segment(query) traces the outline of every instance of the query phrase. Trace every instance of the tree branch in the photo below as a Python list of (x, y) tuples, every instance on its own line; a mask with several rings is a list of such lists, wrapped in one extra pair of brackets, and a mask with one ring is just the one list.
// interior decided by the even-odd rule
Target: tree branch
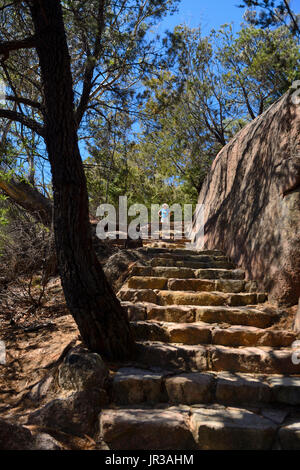
[(29, 48), (34, 48), (36, 45), (36, 36), (32, 36), (21, 40), (10, 41), (6, 41), (0, 42), (0, 55), (4, 56), (2, 60), (6, 60), (9, 56), (9, 53), (12, 51)]
[(37, 109), (41, 111), (43, 110), (43, 108), (42, 104), (31, 100), (26, 98), (9, 95), (7, 97), (6, 95), (6, 100), (12, 101), (16, 103), (20, 103)]
[(297, 20), (296, 20), (292, 11), (287, 0), (284, 0), (284, 3), (287, 10), (288, 14), (290, 17), (294, 26), (295, 31), (297, 31), (299, 35), (300, 33), (300, 29)]
[(95, 39), (94, 45), (94, 49), (92, 55), (89, 54), (89, 50), (87, 50), (88, 57), (84, 74), (83, 88), (81, 97), (80, 102), (76, 111), (76, 120), (78, 127), (86, 110), (90, 99), (90, 95), (92, 88), (92, 82), (97, 59), (98, 59), (101, 49), (101, 40), (102, 34), (104, 27), (104, 16), (105, 4), (106, 0), (99, 0), (99, 4), (97, 20), (98, 30)]
[(15, 5), (16, 2), (11, 2), (11, 3), (0, 7), (0, 11), (6, 10), (5, 9), (10, 7), (14, 5)]
[(18, 122), (29, 128), (35, 132), (42, 137), (46, 136), (45, 135), (45, 131), (43, 126), (34, 120), (18, 112), (10, 110), (0, 108), (0, 118), (3, 118)]
[(52, 201), (47, 198), (35, 188), (25, 181), (19, 180), (15, 177), (7, 180), (6, 178), (2, 179), (0, 175), (0, 188), (3, 192), (24, 209), (32, 214), (36, 219), (47, 227), (51, 227), (52, 221)]

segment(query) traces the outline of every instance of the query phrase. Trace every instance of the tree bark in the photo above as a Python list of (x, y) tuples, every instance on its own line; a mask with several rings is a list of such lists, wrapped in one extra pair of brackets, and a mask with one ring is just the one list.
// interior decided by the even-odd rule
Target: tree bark
[(78, 144), (70, 60), (66, 38), (61, 6), (59, 0), (36, 0), (29, 3), (35, 31), (36, 45), (43, 85), (45, 104), (45, 138), (52, 174), (54, 205), (54, 226), (57, 255), (62, 284), (67, 304), (78, 326), (83, 340), (89, 348), (110, 360), (118, 360), (130, 357), (135, 349), (127, 316), (106, 279), (93, 248), (89, 219), (87, 187)]
[(9, 197), (20, 206), (34, 216), (35, 219), (47, 227), (51, 227), (52, 223), (52, 202), (32, 186), (24, 181), (19, 181), (15, 178), (11, 178), (9, 179), (0, 179), (0, 189)]

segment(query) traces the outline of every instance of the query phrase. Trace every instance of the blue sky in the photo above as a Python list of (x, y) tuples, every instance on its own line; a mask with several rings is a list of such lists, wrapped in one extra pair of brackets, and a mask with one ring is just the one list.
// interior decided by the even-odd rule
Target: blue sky
[[(246, 10), (238, 7), (242, 0), (181, 0), (178, 7), (179, 12), (173, 15), (169, 15), (161, 21), (158, 25), (154, 27), (154, 32), (163, 36), (166, 30), (173, 30), (175, 26), (184, 23), (191, 27), (196, 27), (201, 25), (203, 35), (207, 35), (213, 29), (218, 29), (222, 24), (234, 22), (233, 31), (237, 33), (240, 29), (240, 25), (243, 21), (243, 15)], [(291, 7), (296, 13), (300, 13), (300, 0), (291, 0)], [(87, 158), (88, 154), (83, 143), (81, 143), (80, 146), (83, 159)]]
[[(223, 24), (233, 22), (235, 31), (239, 31), (239, 26), (243, 19), (243, 14), (245, 10), (237, 7), (242, 2), (239, 0), (181, 0), (178, 13), (172, 16), (166, 18), (159, 24), (159, 31), (162, 35), (167, 28), (171, 30), (177, 25), (181, 23), (186, 23), (191, 27), (195, 27), (201, 25), (203, 34), (208, 34), (210, 30), (214, 28), (216, 29)], [(295, 12), (300, 13), (300, 0), (291, 0), (291, 7)]]
[(181, 0), (178, 13), (165, 19), (160, 25), (160, 32), (163, 33), (165, 29), (173, 29), (177, 24), (186, 23), (191, 27), (195, 27), (201, 25), (204, 34), (207, 34), (212, 28), (216, 28), (225, 23), (234, 21), (238, 27), (242, 20), (243, 10), (236, 7), (237, 4), (239, 4), (239, 0)]

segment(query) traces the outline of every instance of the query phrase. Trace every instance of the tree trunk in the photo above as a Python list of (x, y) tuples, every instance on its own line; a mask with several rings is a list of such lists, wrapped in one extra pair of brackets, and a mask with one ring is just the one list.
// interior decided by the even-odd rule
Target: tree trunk
[(40, 65), (45, 101), (45, 137), (52, 174), (54, 201), (54, 226), (57, 255), (62, 284), (67, 304), (78, 326), (83, 340), (90, 349), (110, 360), (118, 360), (130, 357), (134, 350), (134, 342), (132, 338), (129, 322), (126, 315), (107, 280), (94, 252), (89, 220), (87, 186), (79, 149), (74, 108), (74, 101), (71, 69), (60, 0), (36, 0), (29, 3), (37, 40), (36, 47)]
[(32, 186), (24, 181), (19, 181), (15, 178), (10, 178), (8, 179), (0, 179), (0, 188), (4, 193), (25, 210), (32, 214), (37, 221), (50, 228), (52, 224), (52, 202)]

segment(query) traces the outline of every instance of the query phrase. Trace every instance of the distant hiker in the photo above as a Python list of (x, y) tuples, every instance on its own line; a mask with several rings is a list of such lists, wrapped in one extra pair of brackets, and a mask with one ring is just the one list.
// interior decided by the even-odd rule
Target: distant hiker
[(163, 204), (161, 209), (159, 210), (158, 214), (160, 219), (159, 224), (159, 237), (161, 240), (162, 236), (162, 232), (164, 225), (168, 223), (169, 222), (169, 218), (170, 212), (168, 204)]

